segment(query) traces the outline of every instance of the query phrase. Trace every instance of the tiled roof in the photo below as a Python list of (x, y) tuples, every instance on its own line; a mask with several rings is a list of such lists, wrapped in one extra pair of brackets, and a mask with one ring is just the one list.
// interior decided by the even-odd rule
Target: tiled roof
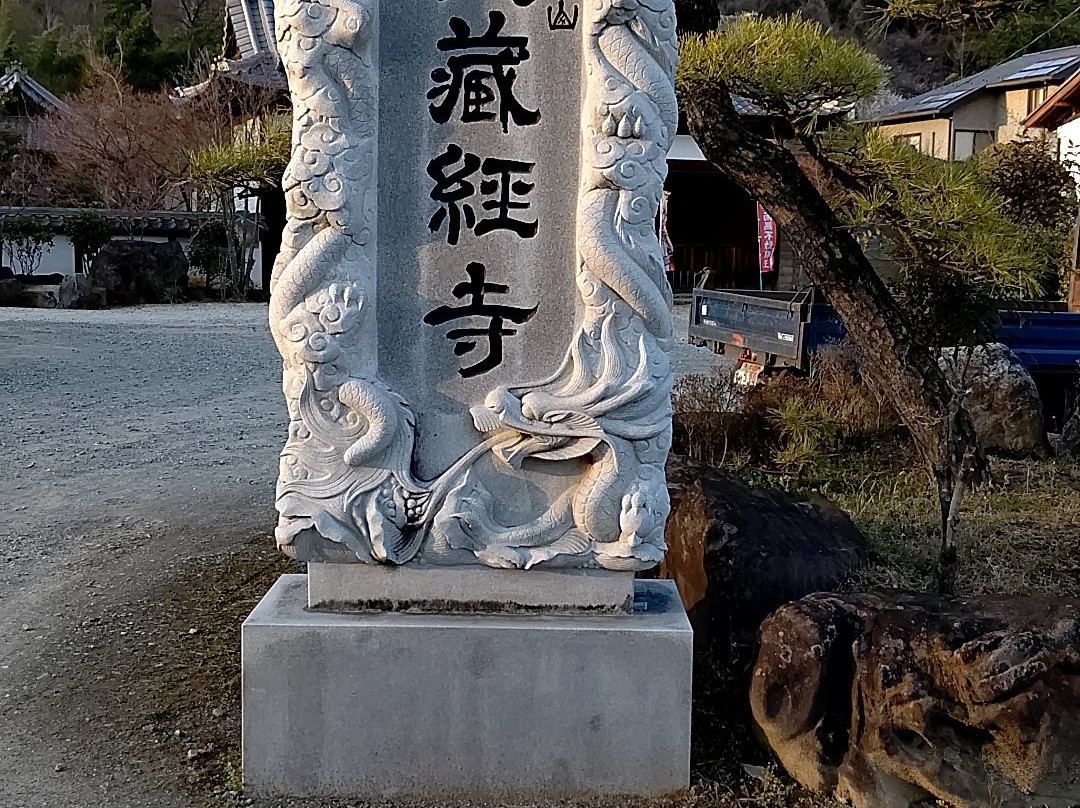
[(1064, 81), (1080, 68), (1080, 45), (1024, 55), (981, 72), (902, 102), (875, 119), (879, 123), (938, 117), (987, 90), (1053, 84)]
[(69, 107), (29, 75), (20, 64), (14, 62), (0, 78), (0, 95), (4, 96), (14, 93), (21, 93), (35, 104), (50, 112), (55, 111), (68, 111)]
[(227, 24), (231, 29), (236, 42), (238, 53), (235, 58), (242, 61), (267, 53), (277, 58), (277, 52), (273, 0), (227, 0), (226, 10)]
[[(215, 218), (215, 214), (178, 211), (154, 211), (141, 216), (129, 212), (108, 210), (94, 210), (114, 222), (118, 230), (145, 235), (160, 235), (181, 237), (189, 234), (202, 222)], [(56, 232), (61, 232), (67, 219), (76, 214), (82, 212), (82, 209), (61, 208), (9, 207), (0, 206), (0, 227), (7, 218), (30, 218)]]

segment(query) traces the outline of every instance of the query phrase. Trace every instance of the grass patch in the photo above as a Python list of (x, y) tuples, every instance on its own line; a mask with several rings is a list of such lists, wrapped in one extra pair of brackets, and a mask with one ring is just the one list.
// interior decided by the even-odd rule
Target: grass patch
[[(967, 494), (958, 530), (959, 572), (957, 595), (1004, 594), (1074, 596), (1080, 575), (1080, 463), (1076, 459), (1018, 460), (991, 458), (992, 481)], [(853, 589), (891, 587), (931, 592), (939, 542), (931, 492), (921, 469), (907, 469), (892, 477), (833, 489), (831, 496), (837, 505), (847, 510), (872, 543), (872, 563), (850, 584)]]
[[(847, 512), (871, 541), (872, 563), (849, 583), (852, 590), (888, 587), (924, 592), (934, 592), (940, 539), (937, 501), (914, 445), (887, 403), (863, 384), (851, 354), (835, 348), (819, 359), (813, 378), (775, 377), (740, 395), (728, 374), (682, 378), (675, 388), (675, 452), (736, 472), (752, 486), (783, 488), (796, 493), (821, 493)], [(957, 532), (959, 563), (956, 595), (1029, 594), (1073, 596), (1080, 576), (1080, 461), (1072, 458), (1018, 460), (992, 456), (990, 481), (966, 495)]]

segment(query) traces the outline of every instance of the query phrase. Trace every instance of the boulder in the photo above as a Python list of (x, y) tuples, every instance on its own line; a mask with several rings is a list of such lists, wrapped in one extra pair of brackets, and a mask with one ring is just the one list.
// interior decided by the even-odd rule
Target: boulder
[(943, 349), (940, 364), (952, 384), (966, 391), (965, 404), (972, 418), (974, 427), (984, 449), (995, 449), (1014, 454), (1048, 456), (1050, 451), (1045, 428), (1040, 394), (1031, 376), (1015, 354), (1005, 344), (995, 343), (980, 346)]
[(1053, 442), (1056, 455), (1080, 457), (1080, 408), (1078, 408), (1065, 423), (1059, 436)]
[(182, 247), (176, 242), (155, 242), (130, 240), (113, 240), (94, 258), (90, 274), (92, 286), (104, 288), (110, 305), (123, 305), (145, 303), (163, 303), (175, 299), (176, 293), (186, 289), (189, 264)]
[(0, 278), (0, 306), (5, 307), (22, 306), (22, 299), (23, 285), (13, 278)]
[(91, 310), (104, 309), (108, 307), (107, 291), (102, 287), (92, 286), (84, 292), (79, 301), (79, 308)]
[(665, 530), (669, 550), (659, 574), (675, 580), (698, 633), (698, 642), (719, 646), (752, 648), (762, 619), (781, 605), (815, 591), (835, 588), (863, 563), (867, 554), (867, 540), (844, 513), (824, 498), (800, 499), (778, 489), (753, 489), (735, 476), (673, 455), (668, 464), (668, 480), (672, 498), (672, 511)]
[(51, 284), (49, 285), (25, 285), (23, 289), (23, 306), (33, 308), (59, 308), (60, 288), (59, 284)]
[(58, 308), (59, 294), (59, 285), (27, 285), (19, 277), (0, 280), (0, 306), (9, 307), (44, 308)]
[(89, 277), (81, 274), (65, 275), (59, 286), (59, 307), (64, 309), (81, 308), (82, 302), (89, 292), (91, 288)]
[(755, 719), (788, 772), (804, 786), (860, 808), (904, 808), (931, 796), (959, 808), (1048, 806), (1062, 808), (1080, 803), (1080, 600), (1027, 597), (956, 599), (898, 593), (839, 595), (817, 593), (779, 609), (762, 625), (760, 653), (752, 675), (751, 704)]

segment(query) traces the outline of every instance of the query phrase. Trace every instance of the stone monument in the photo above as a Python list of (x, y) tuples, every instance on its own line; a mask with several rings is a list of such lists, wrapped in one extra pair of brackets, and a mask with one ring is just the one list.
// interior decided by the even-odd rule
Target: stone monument
[(289, 218), (272, 285), (270, 326), (283, 360), (290, 425), (278, 481), (278, 546), (308, 566), (308, 575), (283, 577), (244, 626), (244, 764), (246, 784), (255, 793), (361, 796), (659, 793), (686, 786), (688, 778), (691, 632), (672, 584), (634, 581), (634, 573), (660, 563), (669, 506), (664, 469), (671, 436), (671, 301), (655, 227), (669, 149), (679, 121), (672, 79), (677, 57), (673, 0), (277, 0), (276, 33), (294, 104), (294, 153), (284, 179)]

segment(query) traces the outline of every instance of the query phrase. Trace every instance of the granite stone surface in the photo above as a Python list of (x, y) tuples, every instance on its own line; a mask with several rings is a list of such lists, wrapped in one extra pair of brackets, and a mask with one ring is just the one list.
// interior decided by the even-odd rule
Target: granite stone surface
[(456, 797), (479, 800), (625, 794), (658, 795), (686, 788), (689, 780), (692, 632), (673, 584), (661, 581), (638, 581), (633, 615), (616, 616), (328, 614), (306, 610), (306, 576), (282, 576), (243, 626), (243, 752), (245, 792), (254, 795), (334, 796), (359, 799)]
[(634, 586), (634, 573), (579, 569), (526, 571), (516, 570), (497, 571), (481, 567), (438, 567), (308, 563), (309, 608), (334, 611), (363, 609), (486, 612), (530, 610), (602, 612), (613, 613), (629, 610), (632, 605)]
[(288, 220), (272, 286), (269, 324), (282, 357), (290, 427), (279, 468), (277, 542), (299, 560), (400, 565), (482, 566), (518, 570), (577, 567), (627, 572), (650, 568), (664, 557), (663, 527), (669, 508), (663, 469), (670, 443), (673, 328), (670, 290), (655, 225), (678, 113), (674, 88), (677, 48), (673, 2), (601, 0), (557, 4), (500, 0), (280, 0), (275, 5), (278, 44), (294, 105), (294, 151), (284, 179)]

